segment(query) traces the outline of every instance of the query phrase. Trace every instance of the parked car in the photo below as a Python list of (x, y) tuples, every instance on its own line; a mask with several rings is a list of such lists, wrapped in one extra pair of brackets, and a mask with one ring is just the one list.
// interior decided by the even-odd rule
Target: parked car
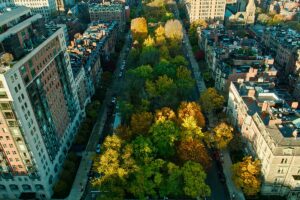
[(100, 144), (97, 144), (96, 149), (96, 153), (100, 154)]

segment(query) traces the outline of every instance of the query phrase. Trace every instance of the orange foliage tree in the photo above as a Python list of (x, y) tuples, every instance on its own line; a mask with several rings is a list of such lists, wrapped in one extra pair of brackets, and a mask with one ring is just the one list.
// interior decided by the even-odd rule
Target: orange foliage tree
[(136, 113), (131, 116), (131, 120), (130, 123), (131, 129), (134, 135), (135, 134), (147, 134), (151, 126), (153, 121), (153, 117), (152, 113), (148, 112), (143, 112), (139, 113)]
[(210, 168), (211, 164), (211, 159), (204, 145), (198, 140), (184, 140), (182, 141), (181, 141), (177, 150), (177, 153), (180, 159), (181, 160), (185, 162), (186, 161), (192, 161), (200, 163), (207, 171)]
[(201, 111), (200, 105), (195, 102), (181, 102), (180, 106), (178, 110), (178, 119), (180, 124), (182, 124), (186, 118), (191, 117), (193, 117), (196, 121), (198, 126), (203, 127), (205, 126), (205, 119)]
[(176, 116), (175, 112), (170, 108), (168, 107), (164, 107), (158, 110), (156, 110), (155, 117), (155, 122), (163, 122), (167, 120), (176, 121)]

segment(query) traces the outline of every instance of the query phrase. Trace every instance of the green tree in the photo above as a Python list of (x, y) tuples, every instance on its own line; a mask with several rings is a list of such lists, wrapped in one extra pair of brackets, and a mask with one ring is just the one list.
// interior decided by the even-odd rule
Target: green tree
[(188, 66), (188, 62), (183, 56), (179, 55), (177, 56), (173, 59), (171, 60), (171, 64), (175, 66), (182, 66), (186, 67)]
[(192, 92), (195, 86), (195, 82), (191, 75), (191, 71), (187, 68), (183, 66), (179, 66), (181, 67), (178, 67), (176, 73), (176, 78), (177, 76), (176, 82), (178, 94), (178, 98), (181, 100), (187, 99)]
[(261, 175), (261, 164), (260, 160), (253, 160), (251, 156), (247, 156), (249, 157), (244, 157), (243, 161), (241, 162), (236, 163), (232, 165), (233, 176), (233, 180), (237, 187), (241, 188), (243, 191), (247, 196), (251, 196), (255, 195), (260, 191), (261, 181), (260, 177)]
[(158, 61), (159, 55), (159, 50), (156, 48), (149, 46), (150, 47), (145, 47), (142, 49), (142, 53), (141, 53), (139, 61), (140, 65), (149, 65), (153, 66), (158, 63), (159, 59)]
[(157, 77), (165, 75), (171, 78), (175, 78), (176, 74), (176, 69), (172, 66), (168, 60), (162, 59), (158, 64), (154, 66), (154, 69), (153, 73), (154, 77), (156, 77), (157, 79)]
[(170, 162), (167, 165), (167, 174), (165, 178), (164, 178), (159, 190), (160, 196), (162, 197), (166, 197), (164, 196), (179, 198), (177, 197), (182, 197), (183, 193), (182, 187), (183, 189), (183, 183), (182, 172), (180, 168), (174, 164)]
[(149, 163), (140, 167), (138, 171), (133, 175), (132, 179), (129, 184), (128, 187), (129, 192), (133, 194), (136, 198), (141, 199), (146, 199), (146, 196), (150, 196), (152, 198), (157, 198), (159, 194), (157, 194), (157, 190), (160, 186), (163, 180), (163, 175), (162, 170), (165, 163), (165, 161), (160, 159), (156, 159)]
[(132, 147), (133, 145), (135, 159), (141, 163), (142, 164), (146, 164), (150, 162), (155, 158), (157, 150), (156, 149), (152, 142), (148, 137), (139, 136), (133, 140), (132, 143)]
[(175, 123), (167, 120), (167, 121), (156, 123), (152, 125), (149, 132), (150, 132), (153, 143), (157, 149), (158, 155), (164, 158), (169, 158), (175, 154), (175, 143), (178, 139), (179, 135), (179, 130)]
[(152, 74), (153, 70), (151, 66), (149, 65), (144, 65), (137, 67), (138, 68), (128, 70), (128, 74), (133, 76), (132, 79), (138, 79), (136, 78), (144, 80), (146, 79), (150, 79), (152, 78)]
[(133, 68), (137, 66), (138, 66), (138, 64), (137, 60), (139, 60), (140, 53), (138, 49), (134, 48), (132, 48), (128, 55), (127, 60), (127, 65), (129, 68)]
[(206, 176), (207, 176), (202, 166), (198, 163), (192, 162), (193, 161), (188, 161), (183, 165), (182, 170), (184, 182), (184, 185), (183, 190), (185, 194), (186, 195), (193, 198), (200, 197), (206, 197), (210, 196), (211, 192), (210, 188), (209, 187), (205, 182)]
[(205, 113), (210, 113), (222, 108), (225, 100), (224, 101), (224, 97), (217, 92), (216, 89), (212, 88), (208, 88), (208, 89), (204, 91), (201, 95), (200, 100), (200, 104), (201, 104), (203, 109)]
[(118, 102), (119, 107), (119, 111), (121, 115), (122, 121), (127, 122), (129, 122), (132, 115), (134, 111), (134, 107), (130, 102), (122, 100)]
[(164, 45), (160, 47), (159, 50), (160, 55), (160, 59), (164, 59), (169, 60), (170, 59), (170, 55), (169, 50), (167, 46)]

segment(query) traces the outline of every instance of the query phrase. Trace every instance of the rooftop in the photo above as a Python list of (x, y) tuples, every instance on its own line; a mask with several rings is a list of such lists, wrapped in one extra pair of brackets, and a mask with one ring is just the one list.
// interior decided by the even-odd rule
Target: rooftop
[(104, 3), (95, 3), (89, 4), (89, 10), (90, 12), (101, 11), (123, 11), (124, 9), (124, 5), (120, 3), (114, 3), (106, 2)]
[(117, 23), (115, 22), (110, 23), (92, 22), (81, 36), (81, 34), (75, 34), (75, 37), (68, 48), (68, 52), (70, 53), (71, 64), (74, 76), (76, 77), (81, 67), (89, 68), (89, 64), (92, 59), (92, 57), (96, 55), (95, 52), (98, 53), (97, 49), (101, 49), (101, 48), (107, 39), (107, 35), (117, 26)]
[(30, 9), (26, 7), (22, 6), (11, 6), (13, 7), (8, 7), (0, 9), (0, 27), (5, 24), (6, 24), (11, 21), (22, 16), (30, 13)]
[(242, 98), (248, 109), (248, 114), (252, 116), (257, 114), (266, 127), (270, 134), (279, 143), (286, 143), (285, 139), (289, 140), (290, 139), (299, 138), (299, 145), (300, 143), (300, 111), (299, 102), (295, 101), (294, 100), (287, 90), (282, 89), (278, 88), (272, 83), (246, 82), (242, 83), (234, 82), (235, 86), (239, 92), (239, 93)]
[[(4, 73), (9, 70), (12, 66), (31, 52), (35, 49), (51, 36), (51, 35), (60, 28), (57, 26), (49, 25), (45, 24), (43, 19), (40, 14), (36, 14), (27, 18), (11, 27), (4, 32), (0, 34), (0, 43), (3, 48), (0, 51), (0, 58), (2, 61), (0, 67), (0, 73)], [(24, 35), (22, 38), (18, 37), (18, 33), (22, 31)], [(10, 58), (3, 60), (3, 57)]]

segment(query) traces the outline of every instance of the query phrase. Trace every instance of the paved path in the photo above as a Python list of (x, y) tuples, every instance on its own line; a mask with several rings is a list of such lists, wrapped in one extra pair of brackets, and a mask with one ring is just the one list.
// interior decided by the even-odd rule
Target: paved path
[(229, 192), (231, 195), (235, 194), (235, 199), (238, 200), (245, 200), (245, 198), (243, 192), (235, 186), (234, 182), (232, 180), (232, 170), (231, 172), (232, 163), (228, 150), (222, 150), (222, 153), (224, 157), (223, 167), (223, 171), (226, 178), (226, 183), (228, 187)]
[(191, 45), (183, 23), (179, 16), (179, 13), (178, 8), (176, 3), (174, 1), (173, 5), (175, 17), (181, 22), (183, 29), (183, 45), (184, 49), (187, 54), (186, 56), (187, 56), (190, 63), (191, 68), (194, 75), (194, 79), (196, 80), (196, 83), (199, 94), (206, 90), (206, 86), (201, 73), (199, 69), (199, 66), (196, 60), (195, 59), (194, 54), (192, 50), (192, 46)]
[(88, 182), (88, 173), (92, 165), (92, 161), (95, 154), (95, 150), (98, 143), (107, 118), (107, 112), (109, 103), (110, 104), (112, 97), (118, 88), (120, 84), (120, 79), (117, 77), (120, 72), (120, 67), (126, 55), (126, 49), (129, 43), (128, 33), (122, 50), (121, 51), (116, 65), (117, 65), (116, 69), (114, 73), (113, 80), (110, 88), (107, 89), (106, 97), (105, 98), (99, 111), (99, 114), (96, 122), (94, 126), (86, 148), (85, 152), (83, 152), (82, 159), (79, 167), (71, 190), (69, 195), (65, 200), (80, 200), (82, 196)]

